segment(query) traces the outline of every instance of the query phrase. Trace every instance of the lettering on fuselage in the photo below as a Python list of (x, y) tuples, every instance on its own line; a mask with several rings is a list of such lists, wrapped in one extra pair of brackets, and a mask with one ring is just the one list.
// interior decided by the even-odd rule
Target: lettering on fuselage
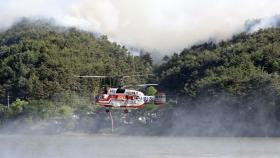
[(154, 101), (154, 96), (144, 96), (143, 98), (145, 103), (153, 103)]

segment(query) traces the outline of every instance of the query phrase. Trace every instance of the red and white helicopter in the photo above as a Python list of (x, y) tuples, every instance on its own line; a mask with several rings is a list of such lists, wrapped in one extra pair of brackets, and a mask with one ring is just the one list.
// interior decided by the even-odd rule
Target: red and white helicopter
[[(123, 109), (125, 113), (127, 113), (129, 109), (141, 109), (145, 107), (145, 104), (154, 104), (158, 105), (165, 104), (166, 102), (166, 95), (163, 93), (157, 93), (156, 95), (152, 96), (148, 96), (143, 93), (143, 92), (131, 89), (127, 89), (126, 86), (122, 85), (123, 81), (123, 77), (124, 78), (135, 76), (147, 76), (145, 75), (133, 75), (129, 76), (120, 76), (122, 77), (114, 76), (77, 76), (75, 77), (86, 78), (99, 78), (118, 77), (119, 79), (120, 84), (119, 88), (104, 88), (103, 92), (98, 95), (97, 96), (95, 101), (97, 105), (101, 106), (106, 108), (106, 112), (110, 112), (110, 109)], [(141, 85), (136, 85), (139, 86), (143, 87), (150, 86), (155, 86), (159, 84), (143, 84)]]

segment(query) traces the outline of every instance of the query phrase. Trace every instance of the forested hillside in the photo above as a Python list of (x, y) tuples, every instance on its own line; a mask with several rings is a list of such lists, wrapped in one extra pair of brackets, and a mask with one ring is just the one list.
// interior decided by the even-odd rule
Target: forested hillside
[[(195, 96), (201, 93), (215, 94), (223, 92), (238, 96), (243, 96), (262, 88), (270, 87), (271, 91), (279, 91), (280, 87), (280, 78), (279, 74), (280, 70), (280, 28), (270, 28), (272, 29), (261, 30), (255, 33), (244, 33), (234, 36), (230, 41), (223, 41), (217, 44), (211, 42), (194, 46), (189, 49), (184, 49), (181, 53), (172, 55), (171, 57), (164, 57), (165, 62), (156, 70), (161, 77), (161, 83), (167, 90), (177, 94), (181, 94), (189, 96)], [(176, 83), (177, 84), (167, 84), (171, 82)]]
[(125, 47), (109, 42), (106, 36), (96, 37), (91, 33), (71, 28), (66, 28), (54, 26), (50, 23), (43, 20), (39, 21), (31, 21), (26, 18), (5, 32), (0, 33), (0, 93), (1, 100), (7, 96), (7, 93), (14, 97), (30, 99), (43, 99), (52, 97), (56, 94), (67, 91), (75, 91), (79, 93), (87, 93), (97, 91), (100, 87), (100, 80), (92, 79), (81, 79), (73, 77), (76, 75), (118, 75), (122, 74), (127, 75), (135, 73), (149, 73), (151, 70), (151, 63), (143, 58), (131, 56)]

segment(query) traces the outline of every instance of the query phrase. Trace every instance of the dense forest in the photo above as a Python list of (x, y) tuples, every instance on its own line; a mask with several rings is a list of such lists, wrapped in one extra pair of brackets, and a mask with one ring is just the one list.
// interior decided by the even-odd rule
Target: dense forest
[[(92, 105), (90, 98), (99, 91), (102, 85), (116, 85), (116, 80), (79, 79), (74, 75), (126, 75), (155, 73), (156, 79), (160, 84), (159, 88), (167, 93), (169, 103), (162, 108), (149, 108), (139, 111), (134, 111), (128, 114), (136, 120), (144, 116), (149, 120), (141, 130), (154, 134), (160, 134), (219, 135), (219, 131), (229, 132), (233, 129), (241, 129), (235, 133), (230, 135), (279, 135), (276, 129), (280, 126), (280, 73), (280, 28), (270, 28), (251, 33), (240, 33), (229, 40), (217, 43), (211, 42), (200, 44), (185, 49), (181, 52), (163, 58), (163, 63), (159, 65), (154, 65), (150, 55), (147, 53), (140, 56), (133, 56), (125, 47), (110, 41), (106, 37), (73, 28), (60, 27), (44, 20), (33, 21), (24, 19), (9, 29), (0, 33), (0, 119), (2, 124), (18, 119), (28, 123), (38, 120), (53, 118), (63, 118), (68, 121), (70, 117), (77, 116), (81, 118), (77, 127), (86, 126), (90, 130), (97, 129), (96, 125), (105, 126), (95, 122), (106, 122), (96, 107)], [(143, 83), (150, 79), (143, 77), (134, 77), (126, 79), (126, 83)], [(67, 128), (75, 128), (72, 122), (67, 122)], [(118, 120), (124, 119), (123, 114), (119, 114)], [(7, 106), (8, 98), (11, 105)], [(196, 130), (188, 131), (191, 127)], [(217, 111), (222, 115), (217, 115)], [(131, 126), (130, 131), (134, 131)]]
[[(280, 91), (280, 78), (279, 74), (280, 70), (280, 29), (276, 28), (261, 30), (253, 34), (242, 33), (233, 37), (230, 41), (223, 41), (217, 44), (211, 42), (193, 46), (189, 49), (185, 49), (179, 54), (175, 54), (170, 57), (166, 56), (164, 59), (165, 62), (156, 69), (161, 77), (162, 85), (169, 91), (175, 91), (173, 92), (191, 96), (195, 96), (203, 91), (206, 91), (213, 94), (222, 92), (226, 92), (233, 95), (245, 95), (258, 89), (265, 87), (270, 86), (271, 91)], [(173, 82), (177, 84), (166, 84), (169, 82)]]

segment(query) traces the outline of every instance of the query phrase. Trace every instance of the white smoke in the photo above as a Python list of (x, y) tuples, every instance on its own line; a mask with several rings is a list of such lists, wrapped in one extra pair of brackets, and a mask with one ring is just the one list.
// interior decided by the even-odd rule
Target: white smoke
[[(60, 24), (68, 26), (76, 26), (83, 29), (108, 35), (109, 39), (113, 40), (125, 45), (150, 50), (156, 50), (165, 53), (171, 53), (182, 49), (198, 42), (207, 40), (212, 37), (217, 40), (226, 39), (239, 32), (244, 30), (244, 22), (249, 19), (254, 19), (273, 16), (279, 13), (280, 1), (270, 0), (63, 0), (59, 1), (55, 0), (0, 0), (0, 28), (4, 29), (9, 27), (19, 18), (23, 16), (28, 17), (42, 17), (53, 18)], [(262, 24), (255, 28), (262, 28)]]
[(277, 15), (273, 16), (261, 19), (251, 20), (247, 21), (245, 27), (246, 27), (246, 31), (250, 33), (254, 32), (260, 29), (270, 28), (272, 27), (276, 28), (274, 27), (279, 27), (280, 25), (280, 15)]

